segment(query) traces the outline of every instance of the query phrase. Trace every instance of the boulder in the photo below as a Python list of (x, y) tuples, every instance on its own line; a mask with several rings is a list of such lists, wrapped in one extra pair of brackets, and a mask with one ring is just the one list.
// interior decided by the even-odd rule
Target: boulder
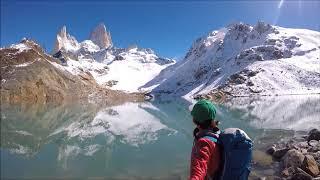
[(314, 177), (318, 175), (319, 173), (319, 169), (317, 163), (314, 158), (314, 157), (310, 155), (306, 155), (303, 162), (302, 167), (303, 170)]
[(307, 143), (311, 146), (314, 147), (318, 146), (319, 142), (320, 141), (315, 140), (311, 140)]
[(295, 170), (295, 174), (291, 177), (291, 180), (311, 180), (314, 178), (311, 176), (307, 173), (301, 169), (300, 168), (296, 168)]
[(305, 155), (306, 154), (308, 153), (307, 149), (301, 148), (300, 147), (300, 152)]
[(286, 168), (281, 172), (281, 176), (285, 177), (286, 178), (291, 176), (295, 173), (295, 169), (292, 167), (288, 167), (290, 168)]
[(276, 150), (276, 147), (275, 146), (271, 146), (271, 147), (267, 149), (266, 153), (270, 155), (273, 155)]
[(291, 180), (312, 180), (313, 179), (312, 176), (309, 175), (304, 173), (298, 173), (294, 174), (291, 178)]
[(310, 152), (316, 152), (320, 151), (320, 145), (316, 145), (318, 146), (310, 146), (307, 151)]
[(318, 152), (309, 152), (308, 154), (314, 157), (316, 161), (317, 160), (320, 160), (320, 151), (316, 151)]
[(313, 129), (309, 132), (307, 140), (309, 141), (314, 140), (315, 140), (319, 141), (320, 139), (320, 131), (317, 129)]
[(298, 150), (292, 149), (288, 151), (283, 158), (283, 161), (284, 167), (301, 167), (301, 166), (303, 163), (304, 159), (304, 155), (300, 152)]
[(274, 159), (280, 160), (289, 150), (289, 148), (284, 148), (282, 149), (276, 150), (273, 154), (273, 158), (276, 158)]
[(307, 180), (312, 179), (312, 176), (311, 176), (300, 168), (299, 168), (290, 167), (285, 169), (281, 172), (281, 176), (286, 179), (295, 180)]
[(299, 142), (294, 145), (297, 146), (299, 148), (308, 148), (309, 145), (307, 141), (302, 141), (304, 142)]

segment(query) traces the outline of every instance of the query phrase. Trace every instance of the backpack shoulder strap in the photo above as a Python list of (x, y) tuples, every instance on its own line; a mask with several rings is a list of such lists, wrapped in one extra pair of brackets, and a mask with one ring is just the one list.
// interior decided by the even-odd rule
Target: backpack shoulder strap
[(211, 136), (205, 136), (201, 138), (205, 138), (211, 140), (213, 142), (217, 143), (218, 141), (219, 140), (215, 137)]
[(219, 143), (219, 131), (215, 132), (214, 132), (210, 130), (206, 130), (206, 131), (199, 132), (196, 136), (195, 138), (198, 140), (202, 138), (205, 138), (211, 140), (212, 142)]

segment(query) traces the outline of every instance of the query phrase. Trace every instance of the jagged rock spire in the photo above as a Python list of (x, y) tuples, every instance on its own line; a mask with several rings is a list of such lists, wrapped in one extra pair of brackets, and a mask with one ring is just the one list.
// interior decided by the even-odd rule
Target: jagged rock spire
[(79, 48), (79, 44), (77, 40), (74, 37), (67, 33), (66, 26), (63, 26), (59, 32), (58, 33), (56, 37), (55, 45), (54, 48), (53, 53), (55, 53), (62, 49), (66, 50), (67, 51), (75, 51)]
[(66, 26), (63, 26), (60, 31), (57, 35), (59, 35), (61, 37), (65, 37), (66, 39), (67, 35), (66, 30)]
[(105, 24), (101, 23), (91, 32), (90, 36), (90, 40), (101, 48), (107, 48), (112, 46), (112, 42), (110, 32), (106, 30)]

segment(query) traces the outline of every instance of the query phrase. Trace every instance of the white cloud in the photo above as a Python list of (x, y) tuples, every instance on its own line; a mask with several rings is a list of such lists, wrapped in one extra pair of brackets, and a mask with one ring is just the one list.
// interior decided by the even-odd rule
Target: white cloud
[(278, 9), (282, 9), (281, 8), (283, 4), (284, 0), (280, 0), (279, 4), (278, 5)]

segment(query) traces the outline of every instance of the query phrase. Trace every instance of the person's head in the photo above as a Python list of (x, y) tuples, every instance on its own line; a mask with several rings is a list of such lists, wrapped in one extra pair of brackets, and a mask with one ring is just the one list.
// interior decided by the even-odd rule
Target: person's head
[(191, 112), (192, 118), (193, 116), (193, 121), (199, 128), (203, 129), (207, 129), (211, 127), (215, 127), (218, 125), (218, 121), (215, 121), (216, 112), (216, 108), (215, 107), (210, 101), (206, 100), (199, 100), (194, 106)]

